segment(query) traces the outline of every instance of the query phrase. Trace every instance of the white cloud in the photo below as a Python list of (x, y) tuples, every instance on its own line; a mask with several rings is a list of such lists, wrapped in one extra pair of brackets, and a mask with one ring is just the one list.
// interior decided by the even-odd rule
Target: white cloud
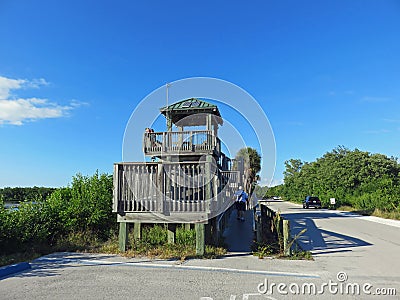
[(264, 186), (269, 185), (267, 186), (272, 187), (283, 184), (284, 183), (283, 179), (275, 179), (275, 178), (271, 180), (267, 178), (261, 178), (261, 181), (259, 183), (260, 186)]
[(36, 89), (49, 84), (44, 78), (29, 80), (22, 79), (12, 79), (0, 76), (0, 125), (3, 124), (22, 125), (27, 122), (41, 119), (62, 117), (67, 115), (69, 111), (84, 104), (74, 100), (67, 106), (62, 106), (44, 99), (35, 97), (29, 98), (19, 98), (12, 95), (11, 91), (16, 90), (30, 88), (34, 88)]
[(26, 81), (21, 79), (12, 79), (0, 76), (0, 99), (8, 99), (10, 96), (10, 91), (14, 89), (20, 89)]
[(71, 107), (76, 108), (84, 106), (88, 106), (89, 104), (90, 103), (78, 101), (74, 99), (72, 101), (71, 99), (70, 105)]
[(0, 100), (0, 124), (4, 124), (21, 125), (27, 121), (32, 121), (40, 119), (51, 118), (55, 118), (65, 116), (69, 110), (70, 110), (74, 107), (70, 106), (60, 106), (54, 103), (50, 103), (45, 99), (40, 99), (33, 98), (29, 99), (5, 100)]
[(40, 88), (42, 86), (48, 86), (49, 84), (45, 79), (41, 78), (37, 79), (33, 79), (32, 81), (25, 81), (26, 87), (31, 88)]

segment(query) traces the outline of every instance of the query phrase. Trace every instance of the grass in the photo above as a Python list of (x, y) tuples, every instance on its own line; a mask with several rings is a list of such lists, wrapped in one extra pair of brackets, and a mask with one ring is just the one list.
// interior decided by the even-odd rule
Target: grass
[(278, 243), (262, 243), (254, 242), (252, 246), (251, 245), (252, 254), (260, 259), (262, 259), (266, 257), (276, 257), (280, 252), (279, 246)]
[(302, 250), (297, 246), (290, 256), (285, 256), (281, 250), (278, 242), (272, 243), (260, 243), (254, 242), (252, 246), (252, 251), (253, 255), (261, 259), (268, 257), (273, 258), (283, 259), (296, 260), (313, 260), (311, 252)]
[(313, 260), (313, 259), (312, 255), (310, 251), (298, 250), (294, 251), (293, 251), (291, 256), (287, 257), (283, 257), (290, 260)]
[(38, 253), (34, 251), (30, 252), (16, 253), (4, 255), (0, 255), (0, 267), (2, 266), (16, 264), (22, 262), (31, 261), (43, 255), (42, 253)]
[(26, 261), (31, 261), (41, 256), (54, 252), (74, 252), (97, 253), (115, 254), (127, 257), (141, 257), (145, 256), (150, 258), (175, 259), (184, 260), (190, 258), (208, 258), (206, 259), (216, 258), (225, 255), (227, 251), (224, 247), (206, 245), (205, 254), (201, 256), (196, 255), (195, 230), (186, 230), (182, 227), (178, 227), (176, 233), (176, 244), (168, 244), (167, 239), (167, 231), (165, 227), (157, 225), (153, 226), (144, 227), (142, 233), (142, 239), (138, 240), (135, 239), (132, 232), (128, 236), (128, 248), (126, 252), (120, 252), (119, 247), (118, 235), (114, 233), (105, 241), (101, 240), (95, 234), (88, 232), (73, 232), (60, 238), (55, 245), (39, 245), (21, 250), (21, 252), (13, 253), (5, 255), (0, 255), (0, 266), (8, 265)]
[(151, 258), (174, 259), (184, 260), (190, 258), (215, 258), (226, 254), (226, 248), (207, 245), (203, 256), (196, 256), (196, 239), (195, 232), (193, 229), (187, 230), (182, 227), (178, 227), (176, 231), (176, 243), (170, 245), (167, 241), (167, 230), (163, 227), (159, 225), (149, 227), (144, 227), (142, 231), (142, 238), (139, 240), (134, 238), (133, 232), (128, 235), (129, 246), (127, 251), (122, 254), (127, 257), (145, 256)]
[(373, 216), (390, 219), (399, 220), (400, 220), (400, 211), (392, 211), (388, 212), (377, 209), (375, 209), (372, 215)]
[(400, 220), (400, 211), (396, 210), (390, 211), (386, 211), (378, 209), (370, 210), (358, 210), (353, 207), (349, 206), (341, 206), (336, 209), (339, 210), (347, 211), (351, 212), (366, 216), (374, 216), (387, 219)]
[(300, 236), (304, 234), (307, 229), (302, 230), (292, 238), (290, 240), (287, 246), (290, 249), (294, 249), (289, 256), (284, 254), (284, 239), (281, 226), (281, 220), (282, 220), (280, 212), (277, 212), (272, 219), (272, 226), (265, 226), (263, 230), (263, 241), (261, 242), (253, 241), (251, 248), (253, 254), (261, 259), (265, 257), (278, 258), (282, 258), (296, 260), (313, 260), (311, 252), (302, 250), (297, 242)]

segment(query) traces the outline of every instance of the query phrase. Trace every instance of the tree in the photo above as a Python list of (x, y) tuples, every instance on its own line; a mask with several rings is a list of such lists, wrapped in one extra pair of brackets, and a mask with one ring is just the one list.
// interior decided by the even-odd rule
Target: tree
[(256, 149), (250, 147), (246, 147), (239, 150), (235, 157), (236, 161), (243, 160), (244, 184), (244, 188), (247, 193), (251, 195), (254, 189), (254, 184), (259, 178), (258, 174), (261, 169), (261, 157), (259, 153), (258, 153)]
[(304, 164), (300, 159), (291, 159), (287, 161), (285, 161), (285, 169), (284, 173), (285, 179), (292, 177), (299, 173), (301, 169)]
[(372, 210), (376, 208), (384, 210), (389, 210), (398, 209), (399, 201), (398, 195), (400, 190), (400, 165), (396, 158), (391, 157), (381, 154), (374, 154), (356, 149), (350, 150), (342, 146), (339, 146), (311, 163), (304, 163), (297, 159), (291, 159), (285, 162), (284, 183), (281, 190), (285, 198), (295, 201), (302, 201), (306, 195), (318, 195), (326, 205), (330, 197), (335, 198), (340, 200), (342, 204), (350, 205), (358, 209), (363, 209)]

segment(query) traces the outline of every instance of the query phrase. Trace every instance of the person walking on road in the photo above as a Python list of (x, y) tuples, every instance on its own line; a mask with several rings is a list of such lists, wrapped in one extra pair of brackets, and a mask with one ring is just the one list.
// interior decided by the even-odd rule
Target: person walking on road
[(246, 209), (246, 205), (248, 198), (248, 196), (246, 192), (244, 191), (242, 186), (239, 186), (238, 192), (237, 190), (232, 198), (235, 200), (235, 207), (237, 211), (237, 219), (242, 221), (246, 220), (244, 218), (244, 213)]

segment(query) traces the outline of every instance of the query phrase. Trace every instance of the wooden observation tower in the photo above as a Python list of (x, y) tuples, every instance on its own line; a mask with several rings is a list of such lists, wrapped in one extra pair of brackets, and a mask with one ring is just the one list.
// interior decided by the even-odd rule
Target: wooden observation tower
[(198, 254), (204, 252), (204, 236), (206, 242), (214, 242), (218, 240), (223, 229), (222, 222), (225, 212), (230, 209), (232, 203), (231, 199), (234, 192), (241, 183), (242, 173), (232, 169), (231, 159), (221, 152), (221, 142), (218, 136), (218, 128), (224, 124), (217, 106), (199, 99), (191, 98), (161, 108), (160, 113), (166, 117), (167, 131), (155, 132), (151, 129), (147, 129), (143, 136), (143, 150), (146, 156), (151, 158), (152, 162), (123, 162), (114, 164), (114, 181), (113, 212), (117, 213), (117, 220), (120, 225), (120, 247), (123, 251), (126, 246), (126, 238), (130, 223), (134, 223), (134, 231), (139, 238), (142, 223), (162, 223), (167, 224), (169, 231), (169, 241), (174, 242), (174, 230), (177, 224), (184, 224), (188, 227), (192, 226), (196, 227)]

